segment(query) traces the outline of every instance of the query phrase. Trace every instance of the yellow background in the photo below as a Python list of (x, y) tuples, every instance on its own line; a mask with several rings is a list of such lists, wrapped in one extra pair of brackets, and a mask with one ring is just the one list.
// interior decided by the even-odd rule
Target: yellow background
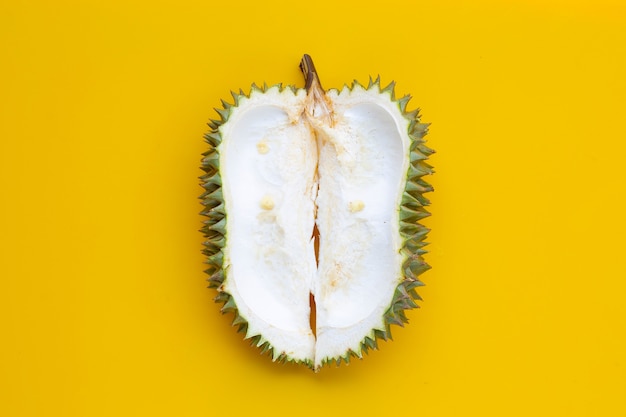
[[(626, 194), (626, 5), (620, 1), (329, 1), (37, 1), (15, 0), (0, 3), (0, 325), (0, 416), (207, 416), (230, 415), (611, 416), (626, 416)], [(252, 82), (303, 84), (297, 64), (304, 52), (312, 55), (326, 89), (379, 74), (384, 82), (397, 81), (396, 93), (414, 95), (408, 108), (421, 107), (424, 121), (432, 123), (428, 144), (439, 152), (431, 159), (434, 166), (430, 245), (422, 308), (409, 313), (410, 326), (394, 329), (394, 341), (348, 366), (325, 368), (318, 375), (299, 367), (275, 364), (252, 348), (230, 326), (231, 317), (220, 315), (202, 271), (198, 178), (205, 124), (231, 89), (248, 89)]]

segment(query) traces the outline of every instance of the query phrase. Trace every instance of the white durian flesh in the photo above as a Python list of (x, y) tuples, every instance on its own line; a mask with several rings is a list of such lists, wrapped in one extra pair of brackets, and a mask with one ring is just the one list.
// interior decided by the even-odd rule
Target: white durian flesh
[(395, 100), (392, 84), (382, 89), (378, 78), (365, 87), (357, 82), (340, 90), (323, 91), (310, 58), (306, 54), (301, 65), (306, 78), (306, 89), (253, 86), (249, 94), (233, 93), (234, 104), (223, 102), (223, 109), (217, 109), (221, 119), (210, 123), (211, 131), (204, 136), (210, 146), (201, 163), (206, 175), (202, 177), (205, 223), (203, 228), (210, 286), (218, 290), (217, 301), (223, 303), (222, 311), (235, 314), (233, 324), (274, 360), (301, 362), (315, 369), (326, 363), (347, 361), (377, 347), (377, 338), (390, 338), (390, 325), (406, 323), (405, 310), (417, 307), (416, 287), (423, 285), (417, 276), (429, 268), (422, 258), (427, 229), (418, 222), (427, 215), (425, 194), (433, 189), (422, 178), (433, 171), (425, 161), (432, 152), (422, 141), (428, 126), (419, 122), (418, 111), (406, 112), (408, 96)]

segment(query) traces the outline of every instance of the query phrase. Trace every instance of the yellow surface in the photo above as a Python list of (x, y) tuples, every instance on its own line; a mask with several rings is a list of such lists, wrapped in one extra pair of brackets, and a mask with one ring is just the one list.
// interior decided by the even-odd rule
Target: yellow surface
[[(626, 196), (626, 5), (619, 0), (339, 2), (213, 1), (12, 1), (0, 4), (0, 275), (1, 279), (0, 408), (1, 416), (136, 416), (291, 415), (552, 416), (626, 416)], [(429, 261), (434, 268), (424, 276), (423, 308), (409, 313), (411, 325), (394, 329), (395, 339), (361, 361), (315, 374), (302, 368), (274, 364), (248, 346), (230, 326), (230, 317), (220, 315), (202, 271), (198, 176), (205, 124), (231, 89), (248, 88), (252, 82), (303, 84), (297, 65), (304, 52), (312, 54), (326, 88), (380, 74), (384, 82), (396, 80), (398, 94), (413, 94), (409, 107), (421, 106), (424, 121), (432, 122), (429, 144), (439, 152), (431, 159), (435, 167)]]

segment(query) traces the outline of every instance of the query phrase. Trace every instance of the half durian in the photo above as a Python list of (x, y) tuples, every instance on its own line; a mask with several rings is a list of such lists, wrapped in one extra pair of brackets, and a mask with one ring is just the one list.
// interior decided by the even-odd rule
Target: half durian
[(210, 286), (217, 289), (216, 301), (223, 303), (222, 311), (234, 313), (233, 325), (264, 352), (269, 352), (273, 360), (303, 363), (316, 370), (326, 363), (346, 361), (377, 348), (377, 340), (391, 338), (390, 325), (406, 323), (405, 310), (417, 307), (419, 275), (429, 268), (423, 258), (427, 229), (418, 222), (429, 214), (425, 208), (429, 202), (423, 195), (433, 189), (423, 178), (433, 171), (426, 161), (433, 151), (423, 144), (428, 125), (419, 122), (418, 111), (406, 112), (409, 96), (396, 100), (392, 84), (382, 89), (378, 78), (365, 87), (356, 82), (339, 90), (323, 90), (310, 56), (304, 55), (301, 66), (306, 82), (306, 88), (253, 86), (249, 94), (233, 93), (234, 104), (223, 101), (223, 108), (217, 110), (221, 119), (209, 122), (211, 131), (204, 136), (210, 147), (202, 160), (204, 193), (202, 197), (206, 219), (203, 228)]

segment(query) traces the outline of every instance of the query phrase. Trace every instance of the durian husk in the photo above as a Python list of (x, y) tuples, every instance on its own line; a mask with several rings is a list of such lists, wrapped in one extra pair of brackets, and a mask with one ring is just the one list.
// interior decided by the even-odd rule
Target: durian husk
[[(430, 230), (419, 222), (431, 214), (426, 208), (430, 203), (425, 194), (434, 190), (424, 177), (434, 172), (426, 160), (435, 152), (425, 145), (424, 137), (427, 133), (429, 124), (421, 123), (418, 109), (411, 111), (406, 111), (409, 95), (396, 100), (393, 82), (382, 89), (379, 76), (374, 80), (370, 78), (367, 90), (376, 89), (383, 94), (388, 94), (391, 100), (397, 104), (404, 117), (409, 121), (408, 133), (410, 140), (410, 162), (406, 177), (406, 184), (399, 209), (400, 234), (403, 241), (401, 251), (405, 257), (402, 267), (402, 278), (396, 288), (389, 307), (384, 314), (384, 328), (375, 328), (362, 340), (358, 351), (349, 350), (344, 355), (333, 358), (323, 358), (321, 365), (344, 362), (349, 365), (351, 358), (362, 358), (364, 353), (378, 349), (378, 340), (392, 340), (391, 325), (404, 326), (408, 321), (405, 311), (420, 307), (416, 303), (422, 300), (416, 289), (425, 284), (418, 278), (431, 267), (424, 260), (426, 237)], [(233, 107), (237, 107), (241, 98), (248, 98), (252, 94), (262, 94), (270, 88), (266, 83), (261, 88), (253, 84), (249, 94), (232, 92), (233, 104), (222, 100), (222, 108), (215, 109), (220, 117), (207, 123), (210, 129), (204, 136), (209, 148), (203, 155), (201, 167), (205, 174), (200, 177), (204, 192), (200, 198), (204, 208), (200, 214), (206, 217), (201, 230), (205, 238), (203, 253), (206, 259), (209, 287), (217, 290), (216, 302), (222, 304), (221, 313), (234, 315), (232, 325), (263, 354), (267, 354), (276, 362), (285, 363), (289, 362), (300, 363), (316, 370), (313, 360), (297, 360), (277, 351), (261, 334), (249, 334), (247, 320), (240, 315), (233, 298), (223, 287), (226, 272), (223, 268), (224, 255), (223, 250), (226, 243), (226, 225), (227, 217), (221, 187), (219, 156), (219, 146), (222, 140), (220, 127), (227, 122)], [(295, 91), (295, 87), (277, 85), (280, 90), (287, 88)], [(360, 84), (355, 81), (350, 88)]]
[[(240, 315), (233, 297), (222, 288), (227, 272), (223, 269), (224, 257), (224, 248), (226, 244), (226, 227), (227, 215), (222, 191), (219, 146), (222, 141), (220, 127), (227, 122), (233, 108), (238, 106), (241, 98), (249, 98), (251, 94), (264, 94), (270, 87), (265, 83), (261, 88), (253, 83), (250, 93), (246, 95), (241, 89), (239, 93), (231, 92), (233, 104), (222, 100), (222, 108), (215, 109), (220, 119), (210, 120), (208, 124), (210, 130), (204, 136), (208, 149), (203, 155), (201, 167), (205, 174), (200, 177), (204, 193), (199, 197), (204, 208), (201, 213), (205, 218), (201, 230), (205, 238), (203, 253), (206, 257), (205, 263), (207, 267), (204, 272), (208, 275), (209, 288), (213, 288), (217, 290), (216, 302), (222, 304), (221, 310), (222, 314), (230, 314), (234, 316), (232, 324), (239, 332), (245, 334), (244, 339), (248, 339), (252, 345), (260, 349), (262, 354), (269, 354), (273, 361), (284, 363), (290, 362), (301, 363), (311, 368), (315, 367), (312, 360), (297, 360), (283, 353), (279, 353), (261, 334), (249, 334), (247, 320)], [(282, 91), (284, 87), (279, 83), (277, 87)], [(287, 86), (291, 91), (296, 89), (291, 86)]]

